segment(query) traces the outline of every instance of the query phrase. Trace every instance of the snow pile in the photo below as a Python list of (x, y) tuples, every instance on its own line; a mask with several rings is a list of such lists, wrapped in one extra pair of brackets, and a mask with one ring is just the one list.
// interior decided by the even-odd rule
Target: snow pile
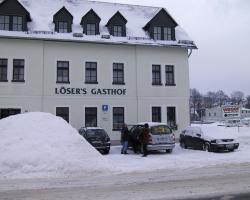
[(78, 172), (82, 174), (100, 171), (102, 172), (111, 170), (112, 168), (104, 157), (98, 152), (73, 128), (65, 121), (63, 119), (47, 113), (25, 113), (0, 120), (0, 178), (23, 177), (38, 177), (51, 176), (74, 173)]

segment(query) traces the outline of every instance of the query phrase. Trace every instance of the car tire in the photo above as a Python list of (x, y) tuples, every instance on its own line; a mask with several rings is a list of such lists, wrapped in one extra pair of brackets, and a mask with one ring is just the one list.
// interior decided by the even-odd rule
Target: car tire
[(110, 149), (105, 149), (107, 150), (103, 150), (103, 154), (106, 154), (104, 155), (109, 154)]
[(210, 152), (210, 145), (208, 143), (204, 143), (203, 146), (203, 150), (209, 152)]
[(181, 148), (186, 149), (187, 149), (187, 147), (184, 141), (181, 141), (180, 144)]
[(173, 149), (166, 149), (166, 153), (172, 153)]

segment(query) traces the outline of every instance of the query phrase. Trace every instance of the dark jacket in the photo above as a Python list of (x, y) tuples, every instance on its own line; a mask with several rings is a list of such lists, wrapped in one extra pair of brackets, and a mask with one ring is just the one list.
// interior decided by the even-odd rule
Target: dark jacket
[(149, 128), (144, 127), (142, 130), (141, 137), (141, 143), (144, 144), (148, 144), (149, 142), (150, 136), (149, 132)]
[(130, 140), (129, 139), (129, 131), (127, 127), (123, 127), (121, 131), (121, 142), (126, 141)]

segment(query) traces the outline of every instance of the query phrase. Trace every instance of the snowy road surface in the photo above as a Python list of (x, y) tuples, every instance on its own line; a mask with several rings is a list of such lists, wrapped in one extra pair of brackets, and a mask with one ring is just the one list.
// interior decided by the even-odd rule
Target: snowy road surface
[(5, 180), (0, 180), (0, 199), (3, 200), (51, 200), (77, 200), (81, 199), (88, 200), (97, 200), (101, 199), (118, 200), (132, 200), (130, 199), (143, 200), (184, 199), (209, 197), (211, 196), (250, 193), (250, 163), (239, 164), (226, 164), (194, 169), (174, 170), (160, 170), (144, 173), (135, 172), (123, 174), (99, 174), (86, 176), (74, 178), (43, 179)]

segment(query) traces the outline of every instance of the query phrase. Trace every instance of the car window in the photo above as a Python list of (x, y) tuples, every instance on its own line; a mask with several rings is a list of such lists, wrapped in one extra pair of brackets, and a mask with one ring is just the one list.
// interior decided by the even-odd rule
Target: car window
[(171, 134), (172, 132), (170, 128), (168, 126), (164, 125), (157, 125), (159, 126), (155, 126), (151, 127), (151, 133), (152, 135)]
[(102, 129), (90, 129), (86, 131), (87, 138), (88, 137), (104, 137), (108, 134)]

